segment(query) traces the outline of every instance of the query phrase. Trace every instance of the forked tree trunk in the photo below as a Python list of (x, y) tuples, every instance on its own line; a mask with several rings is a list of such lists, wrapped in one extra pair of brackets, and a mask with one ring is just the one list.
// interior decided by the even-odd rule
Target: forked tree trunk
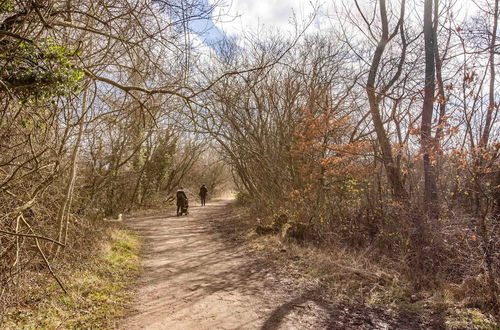
[(398, 199), (404, 199), (407, 195), (403, 185), (401, 174), (393, 156), (391, 144), (384, 127), (383, 121), (381, 117), (379, 104), (381, 97), (377, 95), (375, 86), (377, 74), (384, 51), (389, 40), (389, 32), (387, 14), (386, 4), (385, 0), (380, 0), (380, 11), (382, 27), (382, 35), (378, 42), (371, 64), (366, 86), (366, 90), (369, 102), (371, 116), (374, 126), (381, 153), (382, 159), (393, 194)]

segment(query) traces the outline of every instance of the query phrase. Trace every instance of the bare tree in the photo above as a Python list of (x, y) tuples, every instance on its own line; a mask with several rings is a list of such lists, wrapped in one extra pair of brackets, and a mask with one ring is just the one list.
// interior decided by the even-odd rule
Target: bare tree
[(424, 4), (424, 27), (425, 53), (425, 79), (424, 100), (422, 109), (421, 130), (421, 144), (424, 166), (424, 204), (427, 211), (427, 215), (434, 220), (439, 216), (439, 204), (436, 177), (435, 157), (436, 157), (432, 132), (432, 126), (433, 110), (435, 91), (435, 72), (436, 36), (433, 29), (433, 0), (426, 0)]
[[(395, 197), (399, 199), (405, 198), (407, 194), (403, 185), (400, 171), (394, 158), (391, 143), (386, 131), (384, 125), (380, 110), (380, 104), (388, 91), (399, 78), (402, 72), (406, 54), (407, 44), (404, 28), (405, 6), (405, 0), (401, 0), (401, 6), (398, 21), (394, 28), (390, 31), (386, 4), (385, 0), (379, 0), (379, 5), (381, 28), (381, 34), (378, 40), (376, 48), (371, 61), (366, 87), (370, 108), (370, 112), (379, 145), (384, 166)], [(377, 88), (376, 81), (381, 61), (388, 43), (398, 35), (400, 36), (402, 44), (400, 58), (396, 71), (386, 84)], [(372, 37), (375, 38), (372, 29), (372, 23), (365, 19), (360, 7), (356, 2), (358, 8), (366, 23)]]

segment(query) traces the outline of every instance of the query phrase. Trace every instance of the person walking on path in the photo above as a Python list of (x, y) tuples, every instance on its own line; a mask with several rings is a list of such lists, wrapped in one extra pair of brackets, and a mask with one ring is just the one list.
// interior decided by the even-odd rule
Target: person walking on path
[(184, 213), (186, 213), (187, 215), (188, 201), (187, 196), (184, 191), (183, 188), (184, 187), (179, 187), (179, 188), (176, 193), (177, 211), (177, 216), (181, 215)]
[(199, 193), (201, 200), (201, 205), (204, 206), (205, 206), (207, 193), (208, 193), (208, 190), (204, 184), (200, 187), (200, 191)]

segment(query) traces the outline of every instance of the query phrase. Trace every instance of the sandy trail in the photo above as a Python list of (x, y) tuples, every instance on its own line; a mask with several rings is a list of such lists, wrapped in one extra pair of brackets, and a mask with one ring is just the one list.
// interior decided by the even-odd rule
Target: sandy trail
[(127, 316), (120, 325), (120, 329), (308, 329), (327, 328), (328, 314), (319, 302), (307, 299), (309, 292), (306, 287), (303, 292), (297, 292), (296, 286), (292, 289), (284, 279), (265, 267), (241, 247), (216, 233), (210, 225), (210, 221), (221, 221), (228, 216), (228, 199), (211, 203), (204, 207), (190, 207), (190, 215), (178, 217), (167, 214), (139, 217), (128, 220), (129, 226), (144, 238), (143, 271), (136, 289), (136, 298)]
[[(328, 303), (321, 298), (321, 286), (313, 280), (304, 280), (300, 274), (293, 274), (288, 270), (274, 268), (255, 252), (250, 251), (221, 233), (232, 229), (230, 220), (235, 218), (229, 207), (230, 199), (210, 203), (204, 207), (191, 207), (189, 216), (175, 217), (171, 212), (133, 218), (126, 221), (129, 227), (137, 232), (144, 240), (143, 271), (135, 290), (135, 299), (125, 319), (118, 325), (119, 329), (301, 329), (427, 329), (435, 327), (423, 326), (418, 318), (401, 315), (390, 310), (356, 304)], [(226, 231), (217, 230), (222, 225)]]

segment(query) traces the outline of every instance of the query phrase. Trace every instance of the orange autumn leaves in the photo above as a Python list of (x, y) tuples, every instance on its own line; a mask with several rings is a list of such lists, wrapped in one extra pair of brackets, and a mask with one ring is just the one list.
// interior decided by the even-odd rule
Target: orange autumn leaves
[(362, 181), (370, 171), (368, 164), (364, 157), (371, 148), (369, 141), (351, 141), (352, 125), (351, 118), (340, 113), (330, 108), (318, 109), (302, 108), (300, 115), (299, 124), (294, 139), (291, 152), (292, 156), (296, 159), (298, 170), (302, 179), (302, 185), (292, 191), (290, 195), (292, 199), (301, 194), (309, 194), (317, 190), (322, 191), (326, 190), (332, 192), (345, 189), (346, 186), (352, 186), (352, 181)]

